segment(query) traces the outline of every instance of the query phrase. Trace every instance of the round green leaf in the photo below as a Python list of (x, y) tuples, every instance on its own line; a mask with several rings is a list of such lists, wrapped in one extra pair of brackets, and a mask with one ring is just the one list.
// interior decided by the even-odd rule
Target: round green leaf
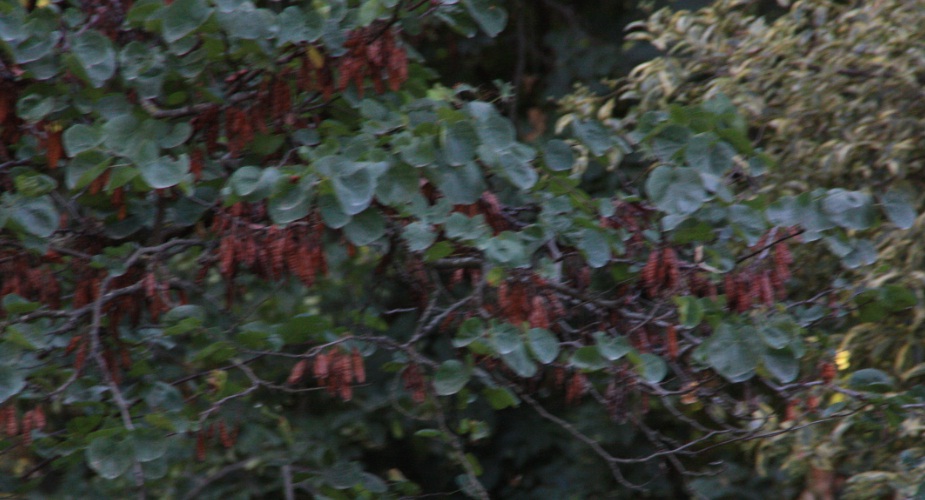
[(60, 222), (59, 215), (50, 197), (46, 195), (39, 198), (24, 198), (17, 201), (14, 205), (10, 214), (10, 220), (17, 224), (22, 230), (38, 237), (45, 238), (54, 233), (57, 229)]
[(460, 361), (451, 359), (443, 362), (435, 371), (433, 383), (435, 391), (438, 395), (445, 396), (454, 394), (460, 391), (466, 384), (470, 377), (470, 372), (467, 366)]
[(493, 328), (490, 333), (490, 340), (496, 352), (500, 354), (506, 354), (512, 352), (518, 348), (522, 347), (523, 343), (517, 330), (510, 325), (504, 324)]
[(589, 266), (593, 268), (599, 268), (605, 265), (610, 261), (611, 255), (610, 245), (598, 229), (585, 228), (581, 231), (578, 243), (578, 247), (584, 254)]
[(24, 374), (20, 371), (11, 366), (5, 365), (0, 365), (0, 404), (6, 401), (11, 397), (17, 394), (25, 388), (26, 382)]
[(416, 252), (423, 251), (430, 247), (435, 240), (437, 235), (430, 226), (422, 221), (416, 221), (405, 226), (402, 232), (402, 237), (408, 244), (409, 250)]
[(282, 225), (298, 220), (306, 216), (310, 210), (310, 196), (306, 189), (299, 185), (292, 185), (287, 183), (283, 188), (283, 191), (271, 197), (268, 203), (268, 212), (274, 223)]
[(895, 381), (886, 373), (877, 369), (867, 368), (856, 371), (852, 374), (848, 381), (849, 387), (856, 390), (879, 393), (889, 392), (895, 388)]
[(164, 38), (168, 43), (172, 43), (187, 35), (204, 23), (208, 18), (213, 10), (208, 6), (204, 0), (176, 0), (165, 9), (162, 20), (162, 34)]
[(345, 237), (352, 243), (358, 246), (368, 245), (384, 236), (386, 231), (386, 225), (385, 220), (377, 209), (369, 209), (353, 217), (349, 223), (343, 228)]
[(82, 32), (71, 41), (71, 50), (83, 69), (91, 85), (95, 87), (100, 87), (110, 78), (114, 75), (116, 67), (116, 53), (109, 38), (94, 30), (90, 29)]
[(487, 387), (482, 391), (485, 397), (493, 409), (498, 410), (510, 407), (515, 407), (519, 405), (519, 401), (515, 394), (508, 389), (503, 387)]
[(139, 165), (139, 169), (141, 176), (150, 187), (157, 189), (172, 187), (180, 183), (189, 171), (190, 163), (188, 155), (184, 153), (175, 160), (166, 156), (162, 156), (155, 161)]
[(441, 145), (443, 149), (444, 158), (451, 166), (459, 166), (472, 161), (475, 157), (476, 150), (478, 145), (478, 138), (476, 132), (471, 123), (464, 121), (459, 121), (446, 126), (441, 133)]
[(876, 216), (870, 195), (856, 191), (849, 191), (842, 189), (831, 189), (822, 203), (823, 210), (833, 222), (847, 229), (863, 230), (868, 228), (876, 222)]
[(895, 224), (899, 229), (908, 229), (913, 225), (917, 215), (913, 203), (912, 198), (908, 192), (898, 189), (894, 189), (885, 193), (881, 199), (881, 204), (889, 220)]
[(484, 175), (480, 167), (474, 162), (469, 162), (464, 165), (453, 168), (434, 168), (428, 170), (440, 190), (452, 204), (468, 204), (475, 203), (486, 189)]
[(116, 435), (109, 435), (96, 438), (90, 444), (86, 450), (87, 464), (105, 479), (115, 479), (127, 471), (134, 461), (134, 450), (130, 443)]
[(68, 156), (73, 157), (79, 153), (95, 147), (103, 142), (103, 135), (101, 131), (94, 127), (82, 124), (75, 124), (65, 131), (63, 137), (63, 142), (65, 150)]
[(537, 366), (528, 356), (524, 346), (521, 342), (514, 350), (501, 355), (502, 359), (506, 365), (512, 369), (516, 374), (522, 377), (527, 378), (534, 376), (537, 371)]
[(652, 384), (662, 381), (667, 374), (668, 370), (666, 362), (659, 356), (649, 353), (644, 353), (639, 356), (639, 360), (636, 364), (636, 369), (641, 378)]
[(564, 141), (555, 139), (546, 142), (544, 150), (544, 157), (546, 166), (554, 171), (563, 171), (570, 170), (574, 163), (574, 155), (570, 145)]
[(538, 174), (531, 164), (527, 161), (523, 161), (514, 154), (507, 152), (503, 152), (498, 156), (498, 160), (502, 175), (512, 182), (512, 184), (520, 189), (526, 190), (534, 186), (538, 179)]
[(749, 379), (754, 375), (759, 359), (753, 343), (757, 341), (757, 334), (752, 329), (741, 326), (735, 327), (728, 324), (721, 324), (707, 341), (700, 346), (706, 354), (707, 361), (722, 376), (732, 382), (741, 382)]
[(501, 115), (492, 104), (477, 101), (468, 103), (469, 113), (476, 119), (478, 125), (476, 131), (482, 146), (495, 153), (501, 152), (511, 147), (516, 141), (516, 131), (512, 123)]
[(544, 364), (548, 364), (554, 361), (558, 355), (560, 347), (559, 341), (552, 333), (545, 329), (537, 328), (532, 328), (527, 333), (527, 337), (528, 345), (535, 359)]
[(597, 346), (585, 346), (576, 350), (573, 354), (570, 360), (570, 364), (575, 367), (580, 369), (595, 370), (606, 367), (608, 363), (601, 354)]
[(768, 350), (762, 353), (762, 361), (764, 366), (772, 376), (782, 383), (788, 383), (794, 381), (797, 377), (799, 373), (799, 361), (794, 355), (794, 353), (788, 348), (776, 350)]
[(592, 120), (574, 120), (571, 125), (575, 134), (591, 151), (596, 156), (602, 156), (615, 144), (606, 128), (599, 122)]
[(728, 143), (721, 141), (712, 133), (702, 133), (694, 136), (689, 140), (685, 150), (685, 159), (688, 165), (701, 171), (716, 176), (723, 176), (733, 165), (733, 159), (737, 152)]
[(704, 187), (700, 176), (697, 171), (689, 168), (673, 167), (663, 165), (656, 168), (650, 175), (645, 184), (646, 191), (651, 200), (661, 210), (670, 214), (690, 214), (700, 208), (709, 197)]
[(140, 429), (133, 432), (131, 436), (131, 441), (133, 446), (135, 459), (141, 462), (149, 462), (161, 458), (167, 452), (167, 436), (160, 432), (150, 429)]
[(619, 335), (611, 336), (604, 332), (599, 331), (594, 333), (594, 337), (600, 354), (609, 360), (614, 361), (619, 359), (631, 352), (633, 348), (625, 336)]
[(490, 37), (495, 37), (503, 30), (507, 22), (507, 12), (498, 2), (491, 0), (463, 0), (463, 3), (472, 17), (483, 31)]
[(355, 215), (365, 210), (371, 204), (376, 186), (376, 179), (369, 170), (361, 168), (349, 175), (339, 176), (332, 177), (332, 184), (334, 188), (334, 192), (343, 211), (348, 215)]

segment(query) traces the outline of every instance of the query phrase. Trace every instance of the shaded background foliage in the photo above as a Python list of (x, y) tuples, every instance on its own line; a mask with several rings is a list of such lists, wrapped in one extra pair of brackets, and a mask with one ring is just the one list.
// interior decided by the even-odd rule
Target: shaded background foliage
[[(908, 325), (920, 302), (906, 276), (871, 267), (881, 244), (887, 266), (917, 227), (916, 206), (895, 181), (916, 164), (903, 129), (887, 118), (916, 111), (901, 105), (844, 136), (887, 133), (855, 146), (832, 146), (833, 123), (854, 124), (882, 94), (853, 87), (825, 94), (835, 114), (825, 115), (812, 89), (819, 72), (833, 85), (848, 84), (824, 65), (842, 57), (789, 50), (800, 40), (871, 36), (862, 43), (821, 45), (868, 58), (912, 38), (890, 38), (895, 23), (911, 15), (901, 3), (880, 2), (868, 12), (833, 3), (718, 2), (696, 14), (659, 11), (644, 25), (629, 25), (660, 6), (646, 3), (440, 1), (288, 2), (142, 0), (0, 3), (2, 302), (4, 312), (0, 380), (4, 489), (24, 495), (143, 496), (198, 498), (311, 495), (322, 499), (435, 494), (478, 497), (677, 497), (685, 494), (717, 498), (798, 492), (825, 497), (840, 488), (863, 497), (875, 488), (916, 493), (920, 456), (900, 440), (917, 434), (917, 344), (889, 345), (865, 360), (873, 322)], [(791, 253), (820, 256), (818, 269), (840, 270), (835, 278), (795, 266)], [(857, 452), (888, 437), (899, 457)], [(844, 161), (829, 170), (858, 176), (821, 178), (811, 164)], [(855, 172), (854, 152), (886, 166)], [(917, 66), (911, 65), (867, 68), (885, 78)], [(806, 174), (791, 179), (792, 154), (801, 155)], [(784, 133), (798, 124), (807, 126), (795, 148)], [(625, 26), (650, 45), (623, 45)], [(614, 80), (659, 49), (667, 53)], [(893, 368), (881, 362), (886, 351), (900, 360)], [(786, 87), (779, 82), (803, 76), (808, 83)], [(851, 23), (882, 15), (884, 24)], [(788, 105), (788, 121), (771, 115)], [(755, 45), (773, 53), (755, 59)], [(805, 73), (775, 75), (794, 66)]]

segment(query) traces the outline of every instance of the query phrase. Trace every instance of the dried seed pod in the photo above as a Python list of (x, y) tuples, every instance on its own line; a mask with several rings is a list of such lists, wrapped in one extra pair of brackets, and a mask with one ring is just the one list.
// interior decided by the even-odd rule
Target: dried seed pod
[(5, 430), (6, 435), (11, 437), (19, 434), (19, 426), (16, 414), (16, 410), (13, 406), (9, 406), (5, 408)]
[(582, 372), (576, 372), (572, 377), (566, 389), (566, 404), (571, 404), (575, 403), (584, 395), (587, 390), (587, 378)]
[(313, 376), (322, 384), (328, 379), (330, 372), (330, 358), (329, 354), (321, 352), (316, 356), (313, 365)]
[(829, 384), (835, 379), (837, 372), (836, 366), (830, 362), (822, 362), (820, 368), (820, 378), (824, 383)]
[(22, 426), (22, 441), (23, 445), (27, 447), (32, 444), (32, 432), (33, 426), (32, 414), (31, 410), (25, 413), (23, 417)]
[(85, 342), (80, 343), (76, 353), (73, 367), (75, 371), (79, 373), (82, 369), (85, 363), (86, 358), (87, 354), (87, 343)]
[(675, 325), (669, 325), (666, 330), (666, 346), (669, 359), (673, 361), (677, 359), (679, 352), (679, 348), (676, 327)]
[(818, 409), (819, 401), (819, 397), (815, 395), (811, 395), (806, 398), (806, 411), (809, 413), (814, 413)]
[(539, 328), (548, 329), (550, 326), (550, 322), (546, 306), (542, 298), (538, 295), (532, 298), (528, 320), (531, 328)]
[(202, 431), (198, 431), (197, 436), (195, 450), (195, 456), (197, 461), (204, 461), (206, 457), (206, 442), (205, 437)]
[(364, 360), (358, 349), (354, 348), (351, 353), (351, 360), (354, 379), (357, 383), (365, 383), (366, 379), (365, 367)]
[(649, 255), (647, 262), (643, 268), (641, 274), (643, 285), (650, 296), (655, 296), (658, 292), (659, 281), (658, 280), (658, 269), (660, 266), (660, 252), (657, 250), (653, 250)]
[(32, 415), (33, 425), (34, 428), (40, 430), (44, 429), (47, 423), (46, 416), (41, 406), (36, 406), (32, 411), (33, 417)]
[(228, 449), (234, 446), (235, 440), (233, 435), (228, 427), (223, 420), (218, 425), (218, 430), (219, 440), (223, 447)]
[(415, 364), (410, 364), (402, 373), (401, 377), (405, 388), (411, 393), (412, 400), (417, 403), (423, 403), (426, 399), (426, 390), (423, 377), (418, 366)]
[(794, 399), (789, 401), (785, 410), (784, 416), (782, 422), (786, 422), (798, 419), (799, 413), (798, 407), (801, 402), (801, 399)]
[(301, 381), (308, 366), (308, 359), (302, 359), (295, 364), (291, 370), (289, 375), (286, 381), (286, 384), (291, 385), (295, 385)]
[(664, 282), (666, 289), (671, 290), (675, 289), (680, 283), (680, 264), (677, 253), (672, 247), (668, 247), (663, 250), (663, 266), (665, 269), (665, 278)]

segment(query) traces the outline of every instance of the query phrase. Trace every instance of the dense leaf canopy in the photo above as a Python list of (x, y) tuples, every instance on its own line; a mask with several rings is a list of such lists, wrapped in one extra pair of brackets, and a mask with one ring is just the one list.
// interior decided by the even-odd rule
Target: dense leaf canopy
[[(616, 95), (582, 88), (560, 99), (555, 117), (519, 96), (529, 86), (522, 67), (511, 85), (443, 85), (433, 68), (445, 66), (428, 41), (490, 43), (511, 25), (520, 34), (532, 12), (521, 3), (486, 0), (282, 2), (240, 0), (0, 2), (0, 298), (0, 412), (2, 489), (28, 496), (211, 498), (246, 497), (380, 498), (431, 494), (483, 498), (635, 497), (640, 489), (663, 498), (710, 491), (720, 480), (696, 478), (695, 472), (735, 474), (746, 442), (759, 444), (873, 411), (894, 419), (922, 406), (923, 395), (876, 364), (836, 365), (835, 333), (913, 308), (919, 299), (900, 284), (853, 279), (877, 260), (881, 230), (912, 227), (917, 211), (903, 190), (871, 192), (860, 185), (807, 179), (781, 188), (782, 150), (756, 132), (753, 110), (733, 88), (642, 104), (615, 118)], [(807, 276), (793, 258), (811, 252), (832, 269), (858, 269), (858, 274)], [(733, 460), (729, 468), (704, 467), (704, 456)], [(654, 28), (668, 13), (652, 18), (649, 38), (662, 48)], [(564, 15), (580, 12), (550, 1)]]

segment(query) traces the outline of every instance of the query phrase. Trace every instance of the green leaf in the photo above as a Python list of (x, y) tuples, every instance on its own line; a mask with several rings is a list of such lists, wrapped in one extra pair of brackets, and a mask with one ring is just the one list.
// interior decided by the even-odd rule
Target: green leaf
[(307, 189), (300, 185), (287, 184), (280, 193), (276, 194), (270, 198), (268, 205), (268, 213), (275, 224), (284, 225), (303, 218), (308, 214), (311, 208), (311, 198)]
[(46, 195), (39, 198), (26, 198), (18, 200), (14, 205), (10, 214), (10, 220), (15, 223), (25, 232), (41, 238), (47, 238), (56, 231), (60, 222), (59, 215), (50, 197)]
[(735, 149), (727, 143), (722, 141), (713, 133), (702, 133), (694, 136), (689, 140), (685, 150), (685, 159), (688, 165), (704, 173), (721, 177), (733, 167), (733, 160), (736, 154)]
[(15, 293), (9, 293), (2, 298), (2, 310), (9, 314), (21, 314), (31, 312), (41, 307), (41, 303), (30, 301)]
[(430, 137), (414, 137), (410, 143), (402, 147), (399, 154), (403, 161), (415, 167), (421, 167), (434, 164), (436, 160), (436, 149)]
[(682, 126), (672, 124), (665, 127), (659, 131), (655, 137), (651, 139), (651, 146), (652, 154), (659, 160), (663, 162), (672, 162), (676, 154), (684, 148), (688, 144), (691, 134), (690, 129)]
[(486, 387), (482, 391), (490, 406), (495, 410), (499, 410), (511, 407), (517, 407), (519, 404), (519, 400), (513, 392), (506, 388), (502, 387)]
[(63, 135), (63, 142), (66, 153), (70, 157), (76, 156), (77, 154), (95, 147), (103, 142), (103, 134), (97, 128), (82, 124), (75, 124), (66, 130)]
[(415, 221), (404, 227), (402, 231), (402, 237), (408, 244), (409, 251), (418, 252), (423, 251), (431, 246), (438, 235), (433, 230), (430, 225), (420, 221)]
[(25, 377), (21, 371), (9, 365), (0, 365), (0, 403), (3, 403), (23, 390), (26, 385)]
[(659, 356), (649, 353), (639, 354), (639, 360), (635, 363), (637, 372), (643, 380), (654, 384), (662, 381), (668, 373), (668, 367), (665, 361)]
[(514, 327), (508, 324), (502, 324), (493, 328), (490, 333), (490, 338), (492, 345), (497, 353), (502, 354), (509, 353), (523, 346), (519, 333)]
[(583, 346), (574, 351), (569, 363), (576, 368), (590, 370), (596, 370), (604, 368), (608, 365), (607, 361), (601, 354), (597, 346)]
[(169, 43), (175, 42), (187, 35), (203, 24), (208, 19), (212, 12), (204, 0), (176, 0), (164, 10), (162, 18), (162, 34), (165, 40)]
[(914, 223), (917, 216), (910, 193), (904, 190), (898, 189), (892, 189), (884, 194), (881, 198), (881, 204), (887, 216), (891, 222), (901, 229), (909, 229)]
[(464, 347), (481, 338), (481, 337), (484, 332), (484, 326), (481, 319), (477, 318), (467, 318), (460, 326), (456, 337), (451, 340), (454, 347), (459, 348)]
[(574, 155), (570, 145), (564, 141), (555, 139), (546, 142), (544, 150), (544, 157), (546, 166), (554, 171), (562, 171), (571, 170), (574, 163)]
[(610, 335), (602, 331), (598, 331), (593, 334), (600, 354), (611, 361), (617, 360), (634, 350), (625, 336), (619, 335)]
[(581, 231), (578, 242), (578, 247), (584, 254), (589, 266), (593, 268), (600, 268), (610, 262), (611, 254), (610, 245), (598, 229), (586, 228)]
[(339, 462), (321, 472), (326, 483), (330, 486), (338, 490), (347, 490), (363, 480), (362, 468), (357, 462)]
[(558, 340), (552, 333), (545, 329), (533, 328), (527, 332), (527, 339), (528, 345), (535, 359), (544, 364), (548, 364), (554, 361), (557, 357), (560, 349), (560, 345)]
[(138, 429), (131, 433), (131, 443), (134, 450), (135, 459), (141, 462), (149, 462), (159, 459), (166, 454), (168, 441), (167, 437), (160, 432), (150, 429)]
[(758, 329), (760, 335), (763, 342), (771, 348), (776, 350), (781, 349), (790, 344), (793, 339), (793, 335), (784, 324), (771, 323), (761, 325)]
[(301, 42), (314, 42), (321, 36), (324, 26), (324, 20), (312, 7), (306, 6), (308, 10), (303, 12), (299, 7), (291, 6), (283, 10), (278, 17), (277, 45), (281, 46), (287, 43), (297, 44)]
[(167, 156), (161, 156), (155, 161), (143, 164), (138, 166), (141, 176), (150, 187), (157, 189), (161, 189), (171, 187), (180, 183), (189, 172), (190, 162), (188, 155), (184, 153), (175, 160)]
[(577, 120), (572, 122), (572, 128), (575, 134), (590, 150), (596, 156), (603, 156), (610, 148), (614, 146), (614, 142), (606, 128), (600, 122), (593, 120)]
[(742, 326), (734, 326), (724, 323), (718, 326), (712, 336), (697, 349), (703, 349), (710, 365), (721, 375), (732, 382), (741, 382), (749, 379), (754, 375), (759, 359), (754, 344), (757, 334), (753, 329)]
[(762, 361), (764, 366), (772, 376), (782, 383), (789, 383), (795, 380), (799, 374), (799, 361), (794, 355), (794, 353), (788, 348), (776, 350), (767, 350), (762, 353)]
[(462, 166), (451, 168), (439, 168), (429, 169), (439, 189), (452, 204), (471, 204), (479, 200), (486, 188), (483, 174), (481, 168), (474, 162), (469, 162)]
[(861, 230), (869, 228), (876, 222), (876, 216), (870, 195), (856, 191), (849, 191), (842, 189), (831, 189), (822, 203), (822, 208), (831, 220), (840, 226), (849, 229)]
[(701, 207), (709, 198), (699, 174), (694, 170), (689, 168), (673, 167), (663, 165), (656, 168), (650, 175), (645, 184), (647, 194), (660, 210), (670, 214), (691, 214)]
[(435, 391), (438, 395), (445, 396), (455, 394), (461, 390), (466, 384), (470, 377), (470, 371), (468, 367), (460, 361), (451, 359), (443, 362), (435, 371), (433, 383)]
[(516, 142), (516, 131), (512, 123), (501, 115), (493, 105), (484, 102), (474, 101), (467, 104), (470, 114), (477, 120), (478, 126), (476, 131), (482, 145), (488, 152), (499, 153), (508, 149)]
[(505, 231), (497, 236), (489, 239), (485, 246), (485, 255), (497, 263), (506, 264), (517, 265), (525, 262), (527, 258), (526, 249), (522, 241), (518, 238), (517, 234), (509, 231)]
[(704, 316), (704, 309), (702, 304), (698, 298), (691, 296), (681, 296), (674, 299), (678, 309), (679, 319), (682, 326), (689, 328), (693, 328), (699, 325)]
[(364, 246), (378, 240), (385, 235), (386, 229), (386, 224), (385, 219), (378, 210), (370, 209), (359, 214), (355, 215), (349, 223), (343, 228), (345, 237), (352, 243), (358, 246)]
[(504, 177), (511, 181), (512, 184), (520, 189), (525, 190), (534, 186), (538, 179), (538, 174), (531, 164), (527, 161), (523, 161), (514, 154), (507, 152), (502, 152), (498, 157), (498, 164)]
[(537, 371), (537, 366), (528, 356), (524, 344), (520, 343), (514, 350), (501, 355), (502, 361), (518, 375), (525, 378), (533, 377)]
[(343, 211), (348, 215), (355, 215), (367, 209), (372, 201), (376, 187), (378, 174), (371, 168), (357, 168), (353, 173), (335, 176), (331, 179), (335, 195)]
[(457, 166), (463, 165), (474, 160), (476, 151), (478, 144), (478, 137), (474, 128), (469, 122), (463, 121), (459, 121), (450, 124), (444, 127), (441, 134), (441, 145), (443, 149), (444, 158), (450, 165)]
[(504, 28), (507, 22), (507, 12), (498, 2), (491, 0), (463, 0), (463, 4), (469, 13), (479, 26), (488, 36), (493, 38), (499, 34)]
[(71, 43), (71, 50), (83, 69), (92, 87), (100, 87), (114, 75), (116, 67), (116, 53), (109, 38), (94, 30), (90, 29), (85, 31), (73, 39)]
[(234, 171), (227, 184), (232, 188), (233, 192), (239, 196), (244, 197), (249, 195), (256, 191), (260, 186), (259, 182), (261, 177), (262, 172), (260, 168), (253, 166), (244, 166)]
[(851, 389), (868, 392), (883, 393), (891, 391), (895, 389), (895, 382), (891, 376), (878, 369), (866, 368), (857, 371), (851, 374), (848, 381), (848, 385)]
[(127, 471), (134, 461), (134, 451), (130, 443), (118, 435), (105, 435), (92, 440), (86, 451), (86, 457), (88, 465), (101, 476), (106, 479), (115, 479)]

